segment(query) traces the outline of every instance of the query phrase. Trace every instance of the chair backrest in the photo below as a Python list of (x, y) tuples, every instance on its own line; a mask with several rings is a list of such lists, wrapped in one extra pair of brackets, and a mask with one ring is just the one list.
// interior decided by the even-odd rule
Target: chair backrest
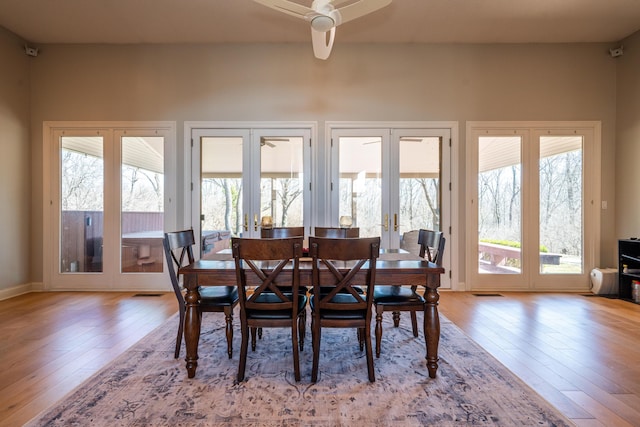
[(359, 238), (359, 228), (347, 228), (325, 227), (314, 227), (314, 234), (316, 237), (339, 238)]
[(163, 245), (167, 263), (167, 267), (174, 291), (180, 303), (184, 305), (184, 298), (181, 291), (177, 273), (180, 267), (187, 265), (194, 262), (193, 247), (195, 241), (193, 229), (164, 233)]
[(420, 245), (418, 244), (419, 230), (412, 230), (403, 233), (400, 243), (400, 248), (409, 252), (416, 255), (420, 255)]
[(300, 237), (304, 237), (304, 226), (298, 227), (281, 227), (265, 228), (261, 228), (261, 238), (279, 238)]
[[(380, 237), (362, 238), (333, 238), (309, 237), (310, 254), (313, 262), (312, 280), (314, 289), (315, 306), (321, 311), (325, 309), (334, 310), (366, 310), (368, 316), (370, 314), (376, 270), (376, 261), (379, 256), (380, 242)], [(363, 286), (367, 288), (364, 296), (357, 291), (353, 286)], [(344, 294), (350, 294), (353, 298), (351, 303), (344, 303)], [(329, 293), (322, 294), (321, 287), (334, 287)], [(337, 300), (343, 300), (339, 303), (334, 303), (331, 299), (340, 294)]]
[[(292, 309), (294, 318), (297, 314), (299, 285), (300, 276), (299, 271), (300, 258), (302, 254), (303, 237), (297, 237), (274, 239), (263, 239), (239, 238), (233, 237), (231, 244), (236, 267), (236, 274), (241, 310), (257, 309), (264, 310), (281, 310)], [(293, 261), (292, 269), (283, 269)], [(262, 297), (260, 302), (256, 302), (263, 293), (269, 298)], [(254, 290), (249, 294), (246, 289), (251, 286)], [(284, 286), (291, 290), (284, 291)]]
[(419, 255), (427, 260), (436, 264), (442, 266), (445, 245), (446, 239), (441, 231), (437, 231), (421, 229), (418, 236), (418, 243), (420, 246), (420, 251)]

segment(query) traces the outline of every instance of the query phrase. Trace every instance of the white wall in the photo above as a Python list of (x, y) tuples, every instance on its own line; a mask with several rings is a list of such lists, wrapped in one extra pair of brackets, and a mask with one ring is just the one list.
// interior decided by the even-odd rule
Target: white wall
[(617, 58), (617, 145), (616, 168), (616, 197), (618, 202), (616, 208), (616, 234), (618, 238), (640, 237), (640, 31), (622, 42), (624, 46), (624, 55)]
[(0, 299), (23, 291), (29, 287), (30, 245), (30, 214), (31, 176), (30, 171), (29, 108), (29, 59), (24, 52), (23, 41), (0, 27), (0, 205), (0, 237), (2, 241), (0, 245)]
[[(34, 168), (32, 205), (34, 216), (31, 225), (33, 233), (31, 253), (34, 280), (42, 280), (42, 248), (35, 243), (42, 232), (42, 122), (46, 120), (169, 120), (178, 122), (178, 153), (182, 153), (183, 122), (198, 120), (318, 120), (321, 144), (326, 120), (370, 120), (393, 121), (435, 120), (458, 121), (460, 125), (460, 176), (454, 178), (464, 194), (464, 158), (465, 123), (469, 120), (602, 120), (602, 196), (611, 206), (602, 216), (603, 263), (611, 264), (614, 226), (614, 170), (616, 107), (616, 61), (608, 55), (609, 46), (600, 44), (516, 45), (350, 45), (337, 42), (328, 61), (314, 60), (310, 44), (264, 45), (133, 46), (43, 46), (38, 57), (33, 61), (31, 130)], [(462, 214), (458, 228), (463, 243), (465, 218)]]

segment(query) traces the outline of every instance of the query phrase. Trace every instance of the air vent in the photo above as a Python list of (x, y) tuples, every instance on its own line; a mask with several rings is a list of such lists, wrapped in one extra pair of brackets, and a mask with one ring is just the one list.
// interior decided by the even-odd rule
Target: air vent
[(477, 294), (479, 293), (475, 293), (472, 295), (479, 297), (502, 297), (503, 295), (496, 293), (485, 293)]
[(160, 297), (164, 294), (156, 293), (141, 293), (133, 295), (133, 297)]

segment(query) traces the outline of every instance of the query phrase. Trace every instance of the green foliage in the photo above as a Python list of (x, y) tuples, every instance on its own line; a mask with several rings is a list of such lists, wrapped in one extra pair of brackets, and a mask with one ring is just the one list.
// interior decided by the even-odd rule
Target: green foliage
[[(510, 247), (520, 248), (521, 246), (521, 242), (503, 240), (495, 239), (480, 239), (481, 243), (482, 242), (499, 245)], [(544, 245), (540, 245), (540, 252), (542, 253), (546, 253), (548, 252), (548, 248)]]

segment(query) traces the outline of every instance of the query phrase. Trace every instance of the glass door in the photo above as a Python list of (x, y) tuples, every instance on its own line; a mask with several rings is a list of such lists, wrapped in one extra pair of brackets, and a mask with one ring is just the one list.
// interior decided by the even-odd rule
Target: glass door
[(305, 192), (304, 179), (304, 142), (309, 141), (308, 136), (292, 136), (288, 132), (264, 130), (257, 132), (260, 148), (260, 226), (285, 227), (304, 226), (305, 211), (304, 196)]
[(79, 135), (69, 136), (58, 134), (57, 139), (60, 145), (59, 206), (59, 249), (56, 272), (63, 275), (81, 273), (102, 273), (104, 269), (103, 250), (104, 240), (105, 172), (104, 155), (105, 149), (104, 132), (97, 132), (97, 134), (84, 136)]
[(334, 149), (336, 153), (338, 168), (338, 211), (333, 217), (332, 226), (339, 226), (342, 217), (342, 223), (359, 228), (359, 237), (371, 237), (380, 236), (388, 239), (389, 229), (389, 214), (391, 210), (389, 192), (389, 186), (382, 180), (389, 173), (383, 174), (383, 166), (389, 168), (387, 164), (383, 165), (383, 151), (388, 151), (389, 134), (379, 130), (357, 131), (348, 131), (342, 130), (334, 134)]
[[(449, 164), (449, 150), (444, 149), (450, 140), (450, 130), (438, 129), (396, 129), (392, 134), (392, 143), (398, 147), (398, 183), (390, 188), (398, 191), (397, 197), (398, 204), (393, 217), (393, 232), (391, 236), (391, 247), (400, 247), (410, 251), (417, 251), (417, 229), (427, 229), (445, 232), (445, 237), (449, 236), (448, 230), (451, 224), (450, 213), (450, 168), (443, 168), (442, 164)], [(445, 248), (445, 266), (448, 268), (452, 243), (450, 238), (448, 244)]]
[(120, 205), (120, 269), (121, 273), (163, 273), (164, 251), (163, 247), (165, 186), (164, 177), (164, 146), (165, 138), (161, 136), (136, 136), (130, 132), (115, 135), (120, 143), (120, 180), (121, 184)]
[(210, 130), (194, 130), (194, 142), (199, 141), (194, 146), (194, 153), (200, 153), (193, 163), (199, 165), (198, 178), (199, 190), (194, 189), (194, 193), (201, 196), (196, 198), (197, 207), (194, 211), (199, 212), (200, 236), (200, 255), (205, 258), (225, 249), (230, 249), (230, 236), (242, 237), (250, 234), (248, 214), (243, 202), (246, 186), (243, 174), (247, 157), (244, 153), (250, 145), (250, 130), (229, 129), (224, 131)]
[(194, 211), (199, 213), (201, 258), (215, 258), (215, 253), (229, 248), (231, 236), (259, 237), (261, 227), (306, 226), (310, 213), (310, 129), (206, 129), (193, 129), (193, 164), (200, 166), (194, 169), (194, 194), (199, 194), (199, 200), (195, 201)]
[[(333, 128), (331, 132), (332, 208), (330, 226), (340, 226), (341, 219), (348, 215), (352, 227), (358, 227), (362, 237), (380, 236), (383, 248), (400, 248), (417, 253), (418, 229), (445, 230), (445, 236), (450, 237), (451, 215), (451, 200), (450, 167), (442, 168), (442, 164), (450, 164), (450, 130), (438, 128), (427, 129), (413, 128), (377, 128), (373, 129), (357, 128)], [(450, 272), (452, 243), (449, 239), (444, 258), (445, 267)], [(450, 287), (450, 275), (442, 278), (442, 287)]]
[(595, 221), (595, 203), (585, 204), (584, 200), (592, 200), (593, 188), (592, 181), (585, 178), (585, 165), (588, 161), (587, 153), (593, 152), (593, 132), (588, 129), (531, 129), (475, 129), (470, 132), (472, 142), (470, 154), (471, 176), (477, 177), (470, 187), (467, 213), (472, 222), (467, 225), (469, 241), (467, 257), (473, 264), (469, 271), (473, 289), (498, 289), (513, 290), (550, 289), (559, 290), (588, 289), (589, 280), (586, 265), (594, 265), (594, 232), (584, 225)]
[(573, 287), (588, 286), (590, 280), (587, 265), (593, 265), (588, 254), (592, 253), (593, 243), (592, 231), (584, 225), (593, 221), (593, 211), (599, 207), (585, 202), (592, 193), (590, 181), (586, 178), (585, 169), (587, 154), (593, 143), (592, 133), (583, 131), (579, 132), (571, 131), (538, 131), (533, 133), (536, 142), (538, 166), (537, 171), (538, 176), (537, 197), (539, 209), (538, 216), (538, 241), (539, 253), (535, 255), (538, 286), (547, 288), (556, 286), (560, 282)]
[(337, 209), (332, 212), (332, 225), (338, 226), (340, 217), (351, 216), (353, 227), (359, 227), (361, 237), (381, 236), (383, 247), (390, 248), (417, 246), (417, 233), (419, 229), (445, 230), (450, 224), (442, 218), (443, 202), (449, 203), (449, 192), (443, 192), (441, 187), (443, 154), (443, 141), (449, 141), (449, 131), (444, 129), (332, 129), (332, 169), (334, 173), (333, 182), (337, 182)]
[(53, 289), (158, 289), (159, 277), (165, 273), (162, 240), (165, 223), (165, 144), (167, 137), (165, 130), (113, 129), (93, 129), (54, 130), (50, 139), (51, 167), (51, 231), (52, 259), (49, 275)]

